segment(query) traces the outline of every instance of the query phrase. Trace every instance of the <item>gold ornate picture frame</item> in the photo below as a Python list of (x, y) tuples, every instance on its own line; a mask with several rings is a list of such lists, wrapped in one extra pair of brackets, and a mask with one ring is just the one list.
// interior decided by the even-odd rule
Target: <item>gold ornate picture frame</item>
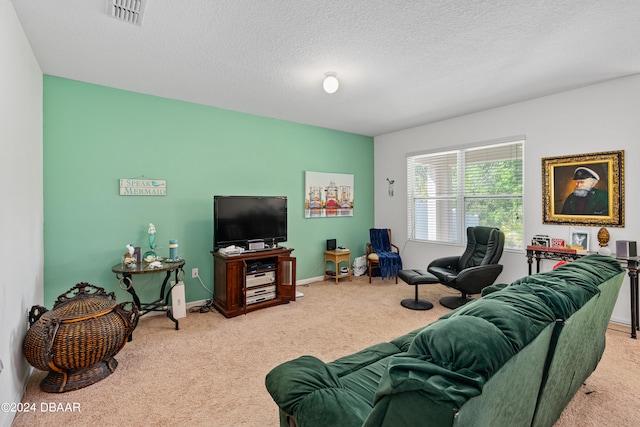
[[(543, 206), (543, 223), (580, 226), (601, 226), (624, 227), (624, 150), (555, 157), (542, 158)], [(579, 188), (580, 185), (586, 185), (587, 189)], [(575, 192), (576, 188), (583, 191)], [(587, 182), (578, 183), (582, 180)]]

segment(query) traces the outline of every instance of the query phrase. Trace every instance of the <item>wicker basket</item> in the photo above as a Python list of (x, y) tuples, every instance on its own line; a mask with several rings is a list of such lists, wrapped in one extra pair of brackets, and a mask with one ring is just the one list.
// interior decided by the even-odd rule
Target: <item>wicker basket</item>
[[(117, 361), (113, 356), (123, 348), (137, 324), (138, 310), (132, 302), (116, 303), (114, 293), (105, 293), (104, 289), (83, 282), (76, 285), (66, 293), (59, 296), (51, 312), (41, 306), (33, 306), (29, 316), (30, 327), (26, 334), (23, 345), (24, 354), (29, 363), (39, 370), (50, 371), (40, 384), (40, 388), (46, 392), (59, 393), (78, 389), (93, 384), (111, 374), (117, 368)], [(128, 305), (132, 306), (128, 311), (124, 308)]]

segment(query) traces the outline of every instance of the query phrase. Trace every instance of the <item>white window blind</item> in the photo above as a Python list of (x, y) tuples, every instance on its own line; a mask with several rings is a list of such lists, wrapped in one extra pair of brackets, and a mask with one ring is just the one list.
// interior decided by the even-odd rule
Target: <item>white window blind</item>
[(408, 210), (408, 231), (410, 239), (417, 240), (450, 243), (464, 243), (466, 227), (478, 225), (499, 227), (506, 234), (505, 248), (523, 249), (523, 161), (524, 139), (457, 150), (407, 156)]

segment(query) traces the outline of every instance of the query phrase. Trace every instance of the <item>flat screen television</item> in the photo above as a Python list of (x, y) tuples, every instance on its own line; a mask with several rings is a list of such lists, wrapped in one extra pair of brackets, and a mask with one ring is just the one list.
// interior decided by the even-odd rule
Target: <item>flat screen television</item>
[(214, 250), (232, 245), (248, 248), (250, 242), (264, 242), (268, 247), (287, 240), (287, 198), (283, 196), (228, 196), (214, 195), (213, 218)]

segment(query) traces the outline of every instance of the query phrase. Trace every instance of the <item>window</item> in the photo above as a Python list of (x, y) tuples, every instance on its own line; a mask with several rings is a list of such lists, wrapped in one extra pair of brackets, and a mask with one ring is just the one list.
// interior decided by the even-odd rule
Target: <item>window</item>
[(413, 155), (407, 156), (408, 210), (408, 228), (409, 238), (413, 240), (463, 244), (466, 239), (466, 227), (479, 225), (499, 227), (506, 235), (505, 249), (523, 249), (523, 162), (524, 140), (520, 139), (462, 149)]

